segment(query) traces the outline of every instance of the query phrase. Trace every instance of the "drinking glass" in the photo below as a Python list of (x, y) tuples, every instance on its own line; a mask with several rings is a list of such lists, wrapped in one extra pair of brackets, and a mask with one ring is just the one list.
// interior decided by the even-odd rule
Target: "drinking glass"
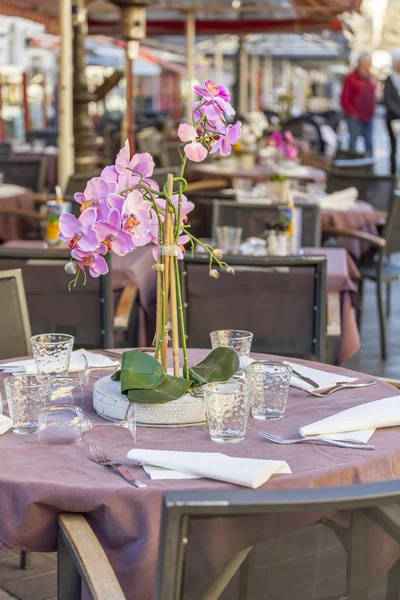
[(217, 226), (216, 229), (216, 235), (217, 247), (221, 249), (224, 253), (238, 254), (241, 242), (242, 234), (243, 230), (241, 227), (225, 226)]
[(39, 374), (61, 375), (66, 376), (68, 373), (72, 351), (74, 343), (74, 337), (66, 334), (52, 333), (34, 335), (31, 339), (32, 350), (36, 365)]
[(13, 432), (20, 434), (28, 434), (36, 432), (38, 425), (38, 416), (41, 409), (49, 405), (50, 401), (53, 382), (53, 378), (48, 375), (16, 375), (18, 376), (7, 377), (4, 381), (10, 416), (13, 421)]
[(79, 406), (82, 404), (84, 397), (84, 387), (88, 385), (91, 372), (86, 356), (83, 353), (78, 359), (81, 363), (82, 369), (77, 372), (76, 375), (64, 376), (54, 376), (53, 388), (51, 398), (51, 405), (67, 405), (71, 404), (75, 406)]
[(215, 331), (210, 334), (212, 350), (221, 347), (227, 347), (233, 350), (238, 354), (240, 362), (239, 370), (244, 370), (248, 364), (253, 337), (253, 333), (241, 330), (218, 330), (220, 331)]
[(41, 443), (56, 444), (69, 444), (77, 442), (81, 440), (86, 432), (95, 427), (120, 427), (129, 429), (135, 442), (136, 440), (136, 408), (134, 404), (130, 404), (125, 420), (117, 423), (95, 423), (88, 418), (82, 409), (76, 406), (49, 406), (43, 409), (39, 412), (37, 433)]
[(252, 414), (255, 419), (264, 420), (275, 420), (283, 418), (286, 410), (288, 398), (290, 382), (292, 370), (290, 366), (284, 363), (264, 361), (257, 361), (250, 364), (246, 370), (246, 380), (249, 385), (252, 410)]
[(203, 390), (206, 408), (207, 417), (211, 440), (218, 443), (236, 443), (244, 440), (250, 405), (249, 389), (245, 381), (238, 379), (222, 382), (210, 383), (203, 386)]

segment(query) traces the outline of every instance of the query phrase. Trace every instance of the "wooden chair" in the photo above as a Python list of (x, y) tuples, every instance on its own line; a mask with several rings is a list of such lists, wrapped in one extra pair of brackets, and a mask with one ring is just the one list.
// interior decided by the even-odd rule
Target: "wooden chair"
[[(361, 302), (363, 293), (365, 279), (375, 282), (376, 288), (380, 329), (381, 355), (384, 361), (387, 357), (387, 318), (390, 314), (390, 302), (391, 282), (400, 278), (400, 266), (390, 261), (390, 256), (400, 251), (400, 191), (394, 191), (389, 217), (382, 237), (375, 236), (364, 232), (333, 227), (324, 227), (323, 234), (329, 236), (344, 236), (367, 242), (376, 251), (372, 259), (358, 261), (357, 265), (361, 275), (360, 288)], [(383, 288), (386, 283), (386, 309), (384, 303)], [(359, 315), (359, 326), (361, 323), (361, 309)]]
[(187, 335), (190, 347), (209, 348), (210, 342), (209, 333), (217, 329), (242, 329), (254, 332), (253, 351), (315, 359), (325, 361), (327, 309), (326, 274), (326, 257), (263, 257), (227, 256), (223, 258), (235, 269), (236, 275), (232, 277), (222, 271), (218, 282), (209, 277), (209, 257), (197, 255), (193, 258), (186, 255), (181, 264), (183, 275), (183, 292)]
[[(191, 549), (198, 544), (196, 530), (206, 522), (245, 518), (248, 528), (253, 520), (253, 528), (264, 517), (285, 520), (295, 513), (333, 515), (343, 511), (350, 516), (349, 526), (342, 531), (341, 539), (346, 551), (347, 574), (345, 600), (369, 600), (369, 574), (372, 545), (372, 524), (376, 525), (400, 545), (400, 480), (335, 487), (287, 490), (242, 490), (206, 492), (168, 492), (164, 495), (155, 600), (182, 600), (185, 592), (185, 574), (189, 565)], [(99, 542), (82, 514), (59, 514), (58, 575), (58, 600), (81, 600), (82, 581), (86, 584), (91, 600), (126, 600), (113, 570)], [(197, 600), (217, 600), (236, 574), (239, 573), (238, 596), (240, 600), (248, 599), (249, 572), (254, 547), (243, 540), (243, 549), (228, 560), (213, 582), (206, 581), (196, 596)], [(397, 600), (399, 592), (399, 575), (400, 561), (389, 571), (387, 600)], [(326, 516), (321, 523), (330, 525)], [(286, 569), (287, 577), (291, 573)]]
[(21, 269), (11, 269), (9, 270), (0, 271), (0, 356), (1, 360), (29, 355), (31, 351), (30, 343), (31, 333), (29, 315)]

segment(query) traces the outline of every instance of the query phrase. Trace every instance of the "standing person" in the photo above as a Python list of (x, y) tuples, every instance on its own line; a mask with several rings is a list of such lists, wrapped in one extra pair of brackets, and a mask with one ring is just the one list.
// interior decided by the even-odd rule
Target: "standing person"
[(370, 54), (362, 54), (359, 59), (358, 67), (351, 73), (345, 79), (342, 93), (341, 104), (347, 120), (350, 136), (350, 151), (355, 152), (358, 138), (361, 135), (364, 139), (366, 153), (373, 155), (372, 132), (373, 118), (376, 107), (376, 82), (371, 73), (372, 60)]
[(393, 69), (391, 74), (385, 82), (384, 89), (384, 101), (387, 111), (387, 124), (391, 146), (391, 173), (396, 175), (397, 169), (397, 137), (393, 127), (393, 121), (400, 119), (400, 55), (393, 55)]

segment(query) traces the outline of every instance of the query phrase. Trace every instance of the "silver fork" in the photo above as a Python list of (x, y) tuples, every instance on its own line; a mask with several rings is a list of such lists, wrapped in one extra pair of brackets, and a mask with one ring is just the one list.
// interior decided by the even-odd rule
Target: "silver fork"
[(376, 446), (344, 441), (334, 440), (329, 438), (313, 437), (302, 438), (292, 439), (285, 439), (280, 437), (261, 430), (259, 432), (260, 436), (272, 442), (279, 444), (285, 445), (289, 445), (301, 443), (322, 443), (326, 444), (340, 447), (344, 448), (348, 448), (368, 450), (374, 450)]
[(369, 381), (371, 382), (357, 383), (338, 383), (335, 385), (326, 389), (320, 388), (319, 387), (320, 391), (312, 390), (304, 390), (308, 393), (316, 397), (323, 398), (328, 396), (338, 391), (345, 389), (352, 389), (369, 387), (377, 384), (377, 381)]
[(120, 463), (115, 461), (111, 461), (100, 446), (96, 445), (90, 445), (90, 451), (93, 461), (102, 466), (110, 467), (115, 470), (119, 472), (122, 477), (132, 485), (138, 488), (147, 488), (146, 484), (134, 478), (130, 472)]

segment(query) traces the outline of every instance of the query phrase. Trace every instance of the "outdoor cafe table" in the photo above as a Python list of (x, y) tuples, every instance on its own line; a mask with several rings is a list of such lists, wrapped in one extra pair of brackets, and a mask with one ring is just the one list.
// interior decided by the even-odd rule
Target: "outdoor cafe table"
[[(161, 519), (163, 492), (222, 490), (242, 489), (231, 484), (206, 479), (150, 480), (142, 469), (126, 460), (127, 452), (135, 446), (129, 431), (123, 428), (105, 427), (90, 430), (81, 442), (70, 445), (48, 445), (39, 443), (34, 435), (21, 436), (8, 432), (0, 437), (0, 552), (4, 553), (11, 549), (45, 552), (55, 551), (57, 544), (57, 513), (72, 512), (85, 514), (105, 550), (129, 600), (149, 600), (153, 598)], [(371, 439), (377, 449), (369, 451), (305, 444), (296, 447), (276, 445), (261, 439), (258, 433), (260, 429), (267, 429), (278, 435), (293, 436), (304, 425), (351, 407), (398, 394), (396, 389), (381, 381), (375, 386), (361, 390), (344, 390), (326, 399), (317, 399), (298, 389), (291, 388), (286, 417), (273, 423), (249, 419), (246, 437), (243, 443), (221, 446), (210, 441), (209, 434), (202, 426), (176, 429), (138, 428), (136, 448), (220, 452), (230, 456), (286, 460), (293, 474), (275, 475), (261, 489), (292, 489), (346, 485), (363, 482), (376, 482), (400, 478), (400, 436), (398, 427), (377, 430)], [(236, 519), (202, 524), (200, 533), (207, 549), (208, 564), (218, 571), (224, 562), (243, 548), (290, 532), (320, 519), (322, 515), (309, 514), (286, 516), (285, 520), (267, 517), (257, 520), (257, 525)], [(109, 455), (129, 468), (134, 476), (147, 482), (147, 488), (134, 488), (113, 471), (95, 464), (90, 458), (89, 444), (100, 444)], [(371, 574), (375, 582), (389, 569), (397, 554), (397, 549), (385, 534), (375, 530)], [(83, 407), (90, 418), (100, 422), (92, 407), (92, 389), (87, 387)], [(312, 367), (371, 380), (370, 376), (355, 374), (343, 369), (310, 363)], [(195, 364), (207, 354), (208, 350), (190, 350), (190, 363)], [(196, 564), (191, 581), (195, 587), (205, 574)], [(91, 384), (108, 373), (97, 371), (91, 379)]]
[[(259, 183), (267, 182), (276, 171), (271, 167), (267, 165), (256, 165), (251, 169), (244, 169), (239, 166), (224, 166), (217, 163), (209, 164), (193, 165), (191, 171), (191, 181), (227, 178), (231, 180), (234, 178), (240, 178), (251, 179), (254, 184)], [(299, 165), (285, 171), (285, 175), (290, 179), (305, 183), (313, 183), (322, 184), (326, 183), (326, 171), (313, 167)]]

